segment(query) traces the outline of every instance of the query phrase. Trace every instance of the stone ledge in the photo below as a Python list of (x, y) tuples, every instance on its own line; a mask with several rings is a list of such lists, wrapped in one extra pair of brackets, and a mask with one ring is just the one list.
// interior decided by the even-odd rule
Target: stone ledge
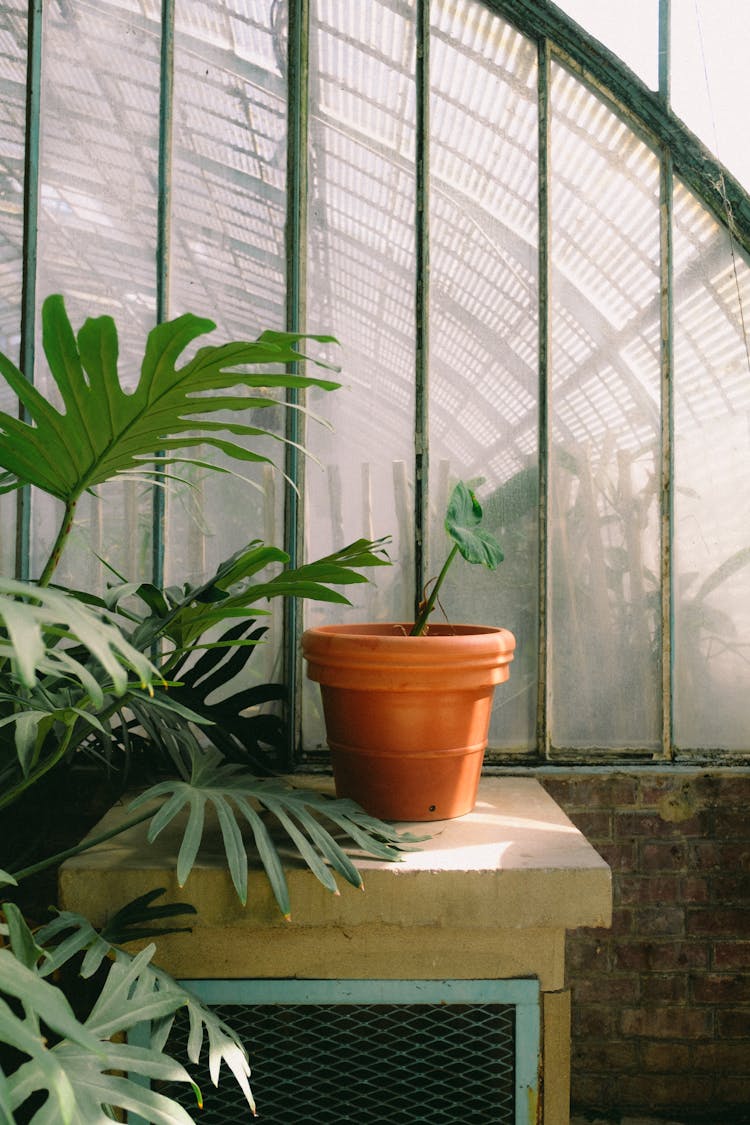
[[(165, 830), (153, 845), (147, 845), (145, 824), (66, 862), (59, 873), (63, 907), (82, 912), (98, 925), (125, 902), (157, 885), (166, 887), (169, 900), (187, 899), (199, 910), (191, 934), (172, 935), (159, 942), (159, 959), (164, 968), (184, 975), (317, 976), (327, 967), (329, 976), (354, 975), (401, 975), (406, 961), (414, 977), (539, 975), (544, 987), (561, 987), (565, 930), (585, 926), (609, 926), (611, 919), (611, 870), (535, 779), (520, 777), (484, 778), (474, 812), (454, 820), (402, 826), (432, 837), (398, 863), (360, 859), (366, 894), (342, 883), (340, 896), (331, 896), (293, 854), (283, 856), (294, 913), (292, 922), (282, 920), (262, 870), (250, 871), (247, 908), (240, 905), (229, 878), (218, 833), (209, 834), (184, 890), (176, 886), (174, 867), (181, 834), (176, 824)], [(127, 815), (124, 808), (115, 808), (93, 831), (99, 834)], [(330, 790), (329, 780), (296, 777), (295, 783)]]

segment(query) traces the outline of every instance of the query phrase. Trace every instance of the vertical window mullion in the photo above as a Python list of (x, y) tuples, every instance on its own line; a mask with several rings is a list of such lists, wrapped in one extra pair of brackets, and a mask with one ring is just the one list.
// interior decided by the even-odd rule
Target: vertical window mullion
[(549, 440), (548, 407), (550, 379), (550, 274), (549, 152), (550, 116), (549, 112), (550, 56), (549, 41), (541, 39), (538, 46), (538, 341), (539, 382), (538, 427), (539, 586), (538, 682), (537, 707), (537, 751), (543, 759), (549, 758), (551, 745), (548, 699), (548, 626), (549, 622), (548, 587), (549, 546), (548, 541), (549, 499)]
[[(26, 131), (24, 165), (23, 226), (20, 368), (28, 380), (33, 382), (35, 357), (37, 261), (39, 193), (39, 163), (43, 19), (42, 0), (31, 0), (28, 10), (26, 98)], [(16, 557), (15, 566), (17, 577), (26, 581), (30, 576), (31, 494), (30, 486), (24, 486), (17, 493)]]
[[(666, 147), (661, 151), (660, 192), (661, 356), (661, 584), (661, 618), (662, 752), (662, 757), (673, 757), (673, 720), (672, 707), (674, 676), (672, 646), (674, 611), (672, 591), (673, 493), (674, 458), (673, 449), (674, 428), (673, 423), (673, 168), (671, 152)], [(669, 110), (670, 92), (670, 0), (660, 0), (659, 15), (659, 95)]]
[(429, 487), (429, 157), (430, 117), (430, 70), (429, 66), (430, 0), (418, 0), (416, 15), (416, 170), (415, 254), (416, 260), (415, 306), (415, 536), (415, 617), (428, 572)]
[[(307, 198), (309, 79), (309, 0), (289, 0), (288, 62), (288, 114), (286, 186), (287, 192), (286, 252), (287, 264), (286, 306), (287, 331), (304, 333), (306, 324)], [(303, 477), (298, 450), (304, 439), (302, 420), (299, 410), (288, 409), (285, 418), (285, 435), (288, 440), (285, 452), (285, 468), (287, 479), (285, 494), (285, 547), (292, 567), (299, 565), (303, 541)], [(296, 599), (284, 599), (283, 661), (284, 679), (288, 693), (288, 719), (287, 768), (291, 767), (299, 740), (301, 716), (300, 696), (299, 637), (301, 629), (301, 617)], [(286, 402), (293, 407), (299, 403), (302, 392), (289, 388)]]
[[(174, 74), (174, 0), (162, 0), (161, 15), (158, 170), (157, 229), (156, 264), (156, 323), (163, 323), (169, 317), (169, 282), (171, 239), (172, 134)], [(161, 587), (164, 583), (166, 506), (165, 491), (157, 482), (153, 490), (152, 505), (152, 569), (154, 585)]]

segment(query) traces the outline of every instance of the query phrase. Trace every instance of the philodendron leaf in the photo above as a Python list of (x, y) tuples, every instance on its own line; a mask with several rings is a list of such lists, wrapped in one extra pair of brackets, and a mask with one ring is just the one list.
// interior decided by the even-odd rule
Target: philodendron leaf
[(115, 623), (116, 615), (105, 609), (95, 610), (64, 591), (40, 587), (0, 576), (0, 620), (7, 630), (8, 638), (0, 647), (3, 654), (11, 656), (19, 681), (26, 687), (33, 688), (38, 673), (50, 673), (78, 680), (90, 695), (102, 698), (102, 689), (87, 667), (69, 653), (59, 641), (68, 639), (78, 642), (94, 657), (107, 677), (107, 689), (121, 695), (128, 689), (128, 670), (132, 670), (144, 688), (149, 686), (153, 678), (158, 678), (158, 672), (147, 656), (128, 642)]
[(351, 884), (360, 888), (362, 879), (341, 845), (320, 821), (328, 818), (366, 853), (395, 862), (402, 858), (402, 853), (423, 838), (400, 832), (363, 812), (354, 802), (331, 799), (317, 792), (294, 787), (278, 780), (260, 779), (225, 761), (215, 747), (202, 750), (196, 747), (191, 750), (192, 764), (190, 780), (170, 779), (153, 786), (134, 800), (129, 806), (131, 810), (157, 798), (163, 799), (149, 826), (148, 838), (151, 842), (186, 806), (189, 812), (177, 858), (178, 884), (183, 886), (190, 874), (201, 843), (208, 807), (212, 807), (222, 835), (228, 866), (237, 893), (244, 905), (247, 898), (247, 856), (239, 825), (245, 820), (252, 830), (257, 850), (282, 914), (290, 916), (288, 889), (278, 853), (256, 806), (273, 814), (313, 873), (332, 892), (337, 888), (329, 864)]
[(445, 522), (446, 531), (457, 545), (459, 551), (465, 560), (473, 564), (480, 564), (491, 570), (496, 569), (504, 557), (500, 544), (492, 534), (480, 526), (483, 518), (482, 508), (473, 490), (460, 480), (455, 487), (448, 504)]
[[(123, 388), (118, 371), (118, 340), (114, 322), (107, 316), (87, 320), (75, 337), (61, 295), (48, 296), (42, 307), (43, 347), (64, 408), (61, 412), (0, 352), (0, 372), (23, 406), (24, 419), (0, 411), (0, 490), (8, 490), (7, 479), (16, 485), (31, 484), (67, 503), (74, 503), (85, 490), (156, 460), (155, 450), (195, 450), (202, 444), (219, 445), (231, 459), (267, 461), (265, 456), (249, 451), (243, 442), (220, 441), (211, 435), (219, 429), (246, 438), (273, 433), (245, 423), (216, 421), (211, 417), (230, 409), (234, 415), (280, 405), (272, 390), (315, 386), (329, 391), (339, 384), (294, 374), (271, 374), (258, 367), (295, 364), (306, 358), (295, 347), (304, 338), (331, 343), (332, 337), (314, 337), (268, 332), (254, 341), (236, 341), (217, 346), (204, 346), (179, 367), (182, 352), (197, 338), (216, 328), (213, 322), (189, 313), (155, 327), (148, 336), (139, 380), (133, 390)], [(239, 387), (256, 393), (227, 393)], [(315, 359), (319, 367), (330, 366)]]

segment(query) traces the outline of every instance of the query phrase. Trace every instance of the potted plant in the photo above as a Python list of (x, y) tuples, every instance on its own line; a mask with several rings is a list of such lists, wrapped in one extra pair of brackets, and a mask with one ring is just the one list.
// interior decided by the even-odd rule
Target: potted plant
[[(117, 332), (110, 316), (90, 319), (74, 334), (61, 296), (52, 296), (42, 306), (43, 344), (63, 410), (34, 387), (5, 355), (0, 354), (0, 373), (24, 409), (0, 415), (0, 492), (31, 486), (55, 499), (60, 507), (60, 529), (38, 579), (28, 582), (0, 576), (0, 817), (0, 1087), (0, 1122), (91, 1122), (107, 1120), (121, 1108), (146, 1121), (187, 1125), (194, 1119), (182, 1103), (147, 1087), (151, 1078), (183, 1083), (190, 1097), (191, 1067), (210, 1048), (213, 1081), (222, 1063), (231, 1070), (253, 1108), (247, 1056), (234, 1031), (155, 965), (153, 943), (134, 956), (125, 947), (130, 940), (152, 941), (194, 910), (189, 903), (159, 903), (159, 887), (130, 904), (113, 903), (109, 923), (98, 931), (85, 918), (64, 911), (39, 927), (28, 910), (28, 889), (37, 874), (100, 842), (94, 837), (46, 850), (49, 823), (33, 800), (40, 787), (84, 763), (79, 782), (94, 773), (133, 781), (139, 761), (154, 784), (130, 803), (131, 815), (118, 830), (149, 820), (149, 841), (179, 812), (189, 809), (177, 860), (178, 884), (188, 881), (208, 819), (218, 819), (232, 881), (243, 905), (247, 895), (248, 851), (255, 845), (283, 915), (290, 915), (287, 885), (268, 819), (283, 829), (322, 884), (336, 891), (336, 872), (358, 887), (362, 879), (341, 844), (342, 833), (368, 854), (396, 860), (407, 840), (354, 805), (289, 785), (263, 771), (263, 750), (278, 737), (276, 717), (258, 712), (259, 704), (281, 698), (280, 685), (251, 684), (247, 664), (265, 630), (256, 618), (271, 597), (298, 597), (348, 602), (335, 586), (366, 580), (359, 568), (382, 564), (382, 544), (360, 541), (321, 560), (290, 569), (285, 552), (253, 539), (198, 584), (162, 589), (147, 579), (118, 580), (105, 592), (65, 588), (57, 568), (82, 495), (130, 472), (141, 482), (151, 471), (164, 485), (187, 461), (210, 468), (195, 450), (211, 444), (241, 462), (266, 458), (216, 432), (254, 439), (263, 408), (282, 406), (277, 392), (314, 383), (329, 391), (336, 383), (266, 370), (269, 365), (299, 363), (298, 336), (266, 332), (255, 341), (201, 347), (183, 363), (183, 349), (215, 325), (188, 314), (152, 329), (136, 385), (119, 382)], [(170, 1030), (177, 1009), (188, 1010), (191, 1027), (188, 1059), (170, 1053)], [(123, 1039), (137, 1023), (148, 1029), (146, 1046)], [(87, 994), (80, 977), (97, 980)], [(231, 421), (216, 421), (222, 411), (231, 411)]]
[(458, 817), (474, 807), (488, 733), (494, 687), (507, 679), (516, 641), (509, 631), (497, 627), (429, 622), (447, 572), (459, 554), (467, 561), (495, 569), (504, 558), (498, 541), (482, 526), (482, 508), (472, 488), (459, 481), (450, 497), (444, 525), (453, 544), (429, 596), (422, 601), (414, 623), (328, 625), (306, 630), (301, 641), (309, 677), (320, 684), (326, 728), (338, 796), (352, 798), (375, 816), (394, 821), (426, 821)]

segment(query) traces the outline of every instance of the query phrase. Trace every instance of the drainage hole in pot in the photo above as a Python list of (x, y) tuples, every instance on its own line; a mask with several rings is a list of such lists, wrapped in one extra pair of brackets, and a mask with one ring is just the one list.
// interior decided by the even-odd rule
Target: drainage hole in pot
[(429, 806), (429, 812), (433, 812), (436, 811), (436, 804), (435, 806), (434, 804)]

